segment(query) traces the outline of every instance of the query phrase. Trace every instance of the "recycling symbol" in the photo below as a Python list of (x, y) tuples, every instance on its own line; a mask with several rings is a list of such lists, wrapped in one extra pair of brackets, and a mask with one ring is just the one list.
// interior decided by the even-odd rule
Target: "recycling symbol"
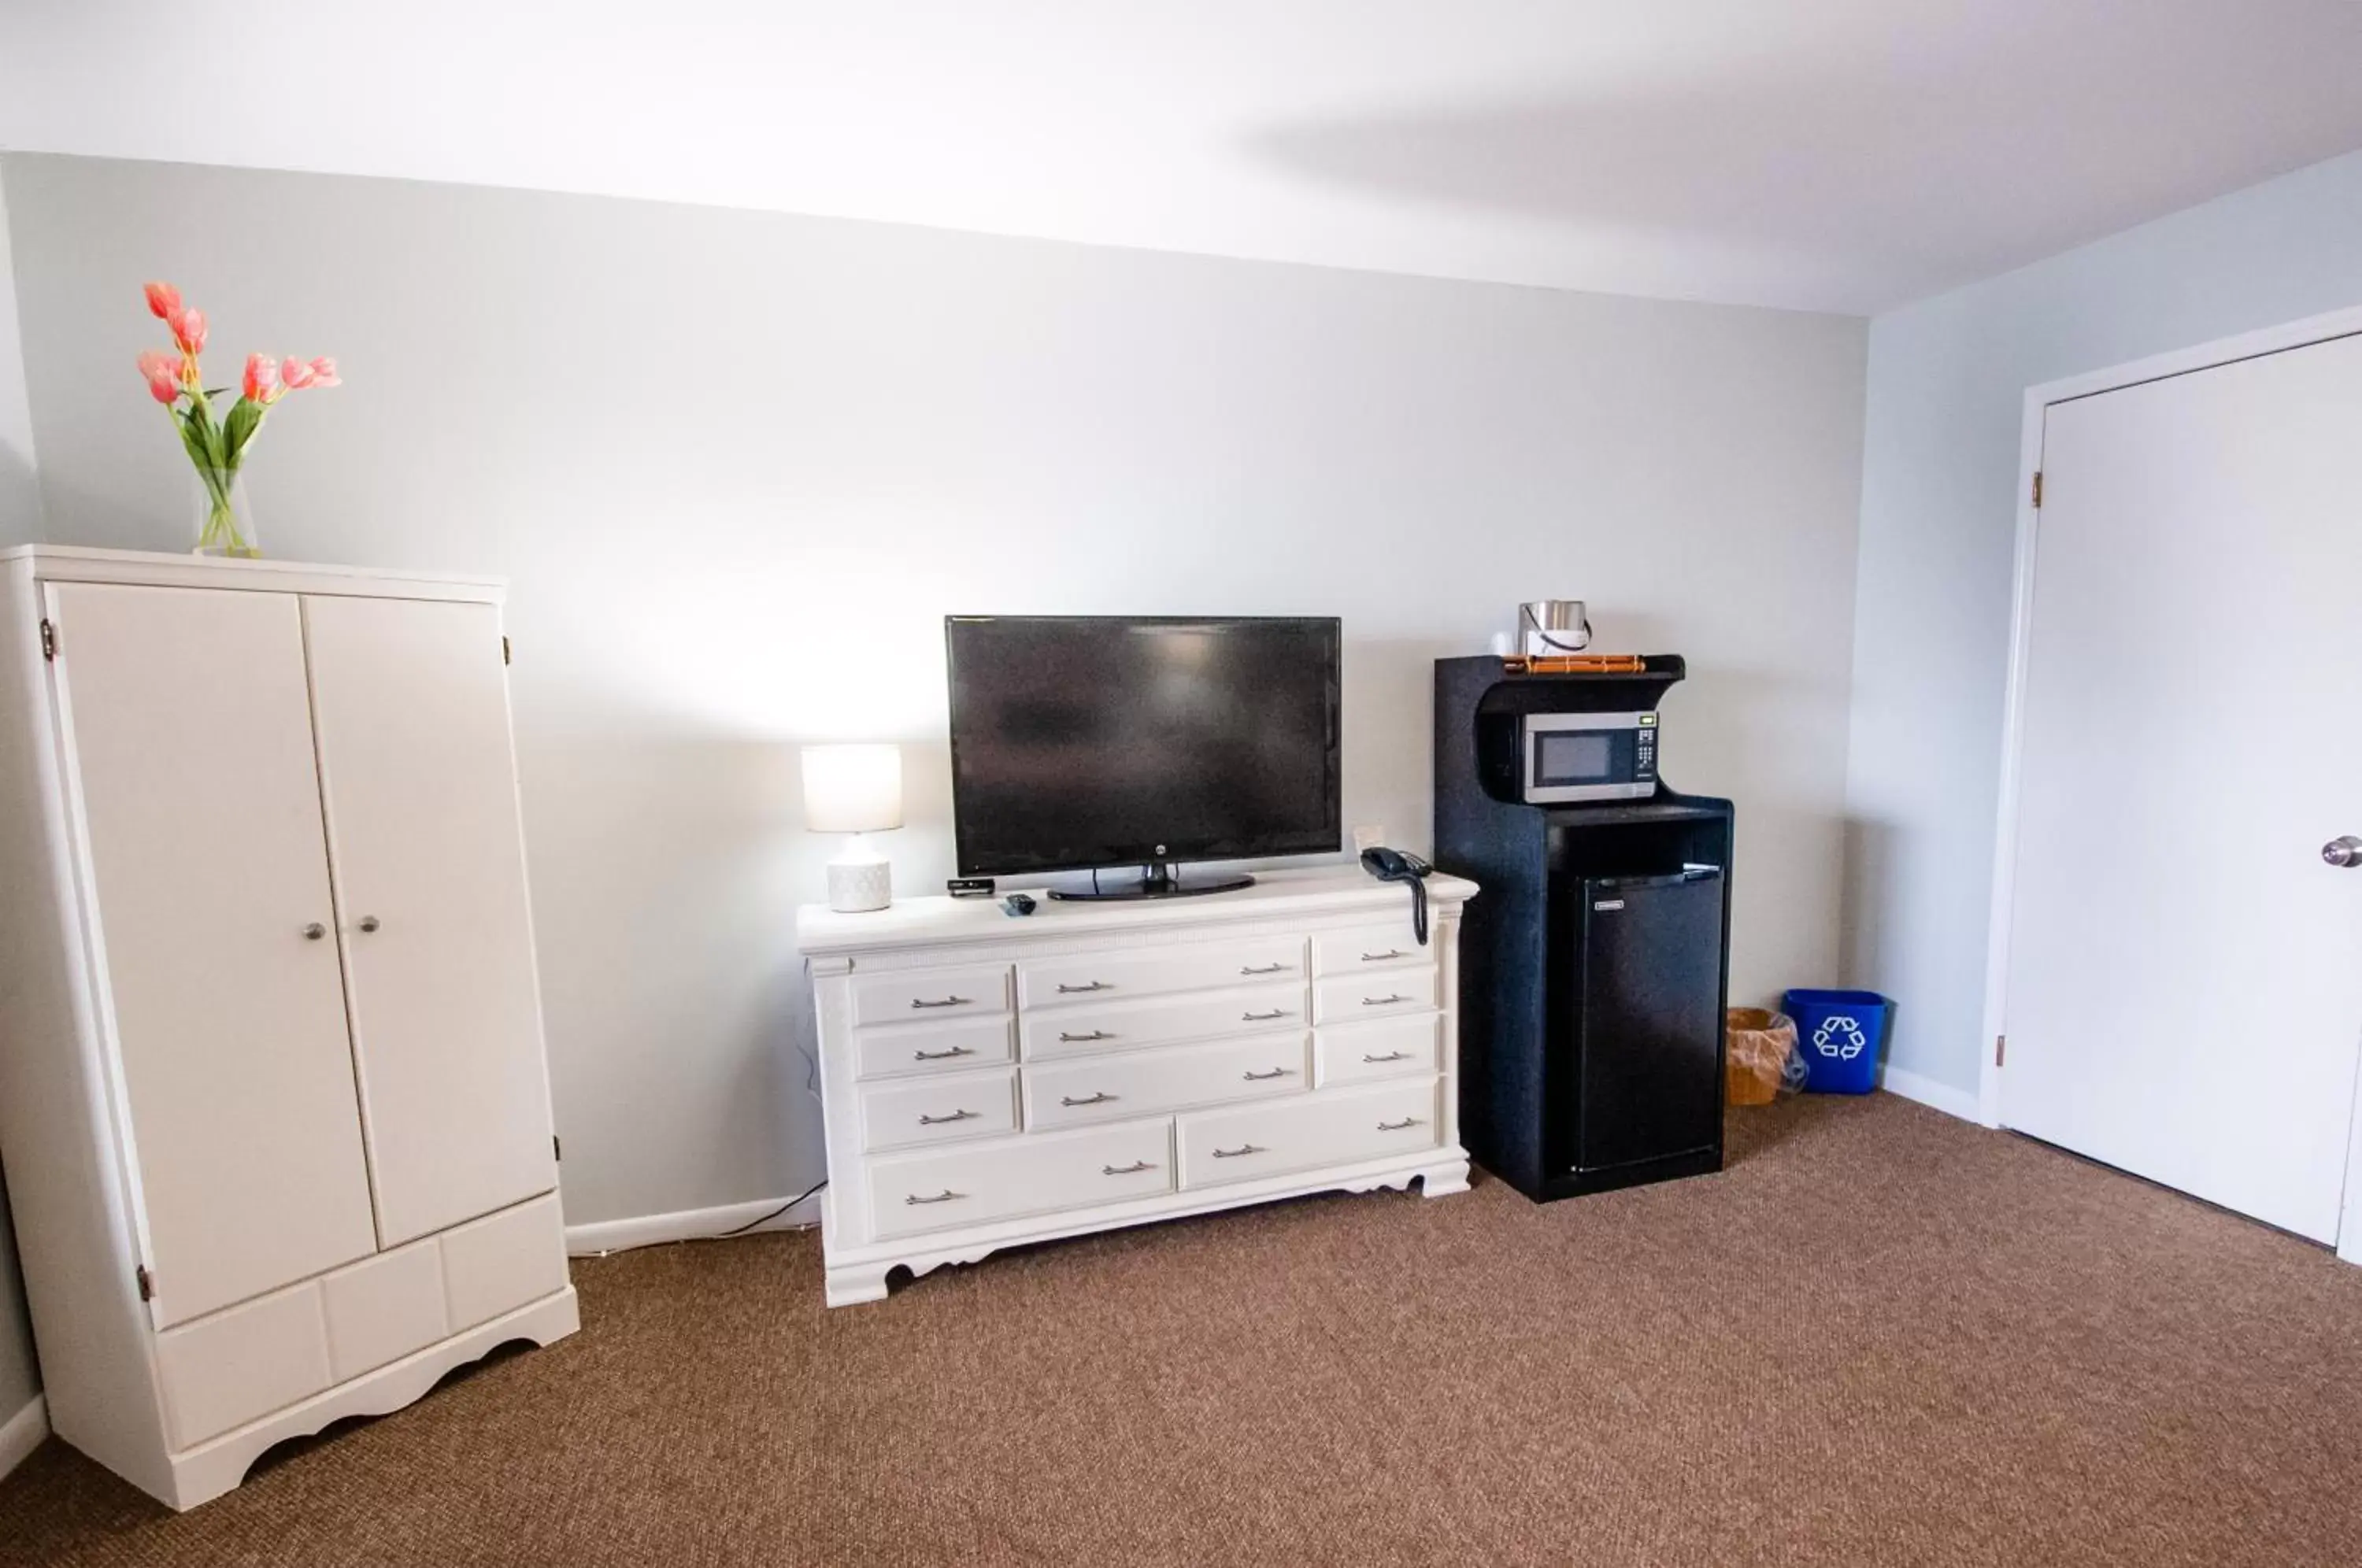
[(1819, 1053), (1826, 1056), (1850, 1061), (1859, 1055), (1868, 1045), (1867, 1036), (1858, 1021), (1851, 1016), (1835, 1015), (1825, 1019), (1814, 1032), (1813, 1044)]

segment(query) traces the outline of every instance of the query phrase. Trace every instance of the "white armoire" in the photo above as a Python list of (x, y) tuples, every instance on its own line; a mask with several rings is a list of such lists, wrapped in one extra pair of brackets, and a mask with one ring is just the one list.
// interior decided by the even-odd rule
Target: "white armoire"
[(231, 1488), (273, 1442), (419, 1398), (449, 1369), (513, 1339), (546, 1343), (578, 1326), (565, 1256), (511, 736), (499, 585), (479, 580), (31, 546), (0, 555), (0, 1143), (52, 1430), (168, 1505), (186, 1508)]

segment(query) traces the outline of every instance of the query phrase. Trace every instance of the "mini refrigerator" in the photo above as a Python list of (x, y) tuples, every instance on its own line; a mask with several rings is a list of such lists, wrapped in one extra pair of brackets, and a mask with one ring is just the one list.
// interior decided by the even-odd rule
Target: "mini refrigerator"
[(1718, 1151), (1721, 1137), (1723, 876), (1720, 868), (1698, 867), (1667, 875), (1585, 878), (1565, 933), (1574, 949), (1568, 956), (1569, 993), (1578, 1003), (1551, 1019), (1551, 1050), (1562, 1058), (1546, 1077), (1567, 1099), (1553, 1121), (1568, 1132), (1557, 1155), (1584, 1185), (1610, 1185), (1619, 1170)]

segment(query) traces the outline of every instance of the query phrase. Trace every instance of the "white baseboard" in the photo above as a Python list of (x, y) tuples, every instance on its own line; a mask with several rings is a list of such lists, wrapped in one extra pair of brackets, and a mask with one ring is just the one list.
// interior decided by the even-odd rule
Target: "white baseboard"
[(4, 1477), (33, 1452), (49, 1434), (50, 1429), (44, 1396), (38, 1395), (0, 1427), (0, 1477)]
[(821, 1198), (814, 1193), (767, 1220), (788, 1199), (781, 1198), (620, 1220), (567, 1225), (565, 1231), (567, 1250), (573, 1256), (593, 1255), (654, 1244), (714, 1237), (748, 1226), (747, 1234), (804, 1227), (819, 1222)]
[(1970, 1089), (1961, 1089), (1891, 1066), (1883, 1070), (1881, 1087), (1892, 1093), (1973, 1123), (1981, 1121), (1977, 1093)]

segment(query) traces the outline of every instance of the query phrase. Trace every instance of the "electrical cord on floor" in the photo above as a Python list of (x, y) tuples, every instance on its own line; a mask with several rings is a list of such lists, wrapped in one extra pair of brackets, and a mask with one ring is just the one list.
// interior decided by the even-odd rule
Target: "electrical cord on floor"
[(740, 1236), (779, 1217), (828, 1186), (826, 1178), (818, 1184), (745, 1224), (709, 1235), (673, 1238), (600, 1250), (590, 1253), (570, 1253), (570, 1256), (608, 1257), (620, 1253), (639, 1250), (647, 1247), (723, 1240)]
[[(820, 1183), (745, 1224), (709, 1235), (677, 1239), (687, 1242), (703, 1242), (734, 1238), (752, 1231), (779, 1217), (827, 1187), (828, 1181), (824, 1177)], [(815, 1056), (799, 1042), (790, 1042), (807, 1063), (807, 1078), (803, 1088), (816, 1102), (822, 1099), (818, 1085), (819, 1064)], [(591, 1255), (604, 1257), (619, 1251), (639, 1250), (635, 1246), (602, 1250)], [(670, 1244), (663, 1242), (649, 1242), (643, 1245)]]
[(703, 1237), (689, 1238), (699, 1241), (710, 1241), (732, 1238), (743, 1234), (776, 1219), (825, 1187), (829, 1183), (824, 1177), (821, 1182), (770, 1211), (741, 1226)]

